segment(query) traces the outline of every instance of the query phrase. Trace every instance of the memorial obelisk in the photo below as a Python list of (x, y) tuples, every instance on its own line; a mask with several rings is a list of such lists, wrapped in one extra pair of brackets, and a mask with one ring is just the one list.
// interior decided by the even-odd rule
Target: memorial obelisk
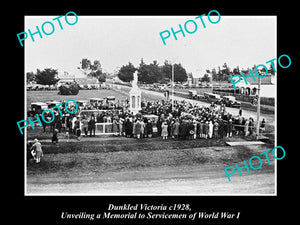
[(141, 109), (141, 89), (137, 86), (138, 78), (137, 71), (135, 71), (133, 75), (132, 88), (129, 93), (130, 97), (130, 105), (129, 109), (135, 116)]

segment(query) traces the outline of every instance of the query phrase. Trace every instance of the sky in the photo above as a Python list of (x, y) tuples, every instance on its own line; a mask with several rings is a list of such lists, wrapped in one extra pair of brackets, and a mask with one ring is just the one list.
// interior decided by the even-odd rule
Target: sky
[[(48, 36), (42, 33), (42, 40), (38, 34), (34, 35), (35, 41), (34, 43), (29, 36), (25, 41), (25, 72), (40, 70), (47, 68), (58, 69), (59, 73), (68, 72), (78, 77), (83, 75), (79, 70), (81, 59), (86, 58), (92, 61), (100, 60), (103, 72), (113, 73), (130, 61), (137, 68), (142, 58), (148, 64), (156, 60), (160, 66), (166, 60), (176, 63), (181, 63), (188, 73), (192, 73), (194, 77), (202, 77), (206, 69), (221, 67), (226, 62), (230, 68), (237, 67), (246, 69), (254, 65), (263, 64), (276, 57), (276, 31), (276, 16), (221, 16), (220, 22), (213, 24), (208, 21), (207, 17), (203, 17), (206, 27), (204, 29), (199, 19), (195, 19), (198, 15), (174, 16), (78, 16), (78, 22), (73, 25), (68, 25), (63, 16), (60, 20), (64, 30), (61, 30), (57, 22), (51, 20), (59, 15), (51, 16), (25, 16), (25, 33), (29, 29), (34, 33), (38, 25), (41, 31), (41, 25), (47, 21), (52, 21), (55, 28), (54, 33)], [(171, 26), (175, 31), (179, 29), (179, 23), (183, 27), (186, 20), (194, 20), (197, 24), (197, 32), (190, 34), (185, 31), (185, 38), (181, 33), (177, 34), (178, 41), (172, 35), (166, 40), (166, 45), (164, 45), (159, 33), (167, 30), (171, 31)], [(49, 24), (44, 26), (46, 32), (50, 32), (51, 28)], [(217, 16), (211, 16), (211, 21), (217, 21)], [(189, 22), (190, 26), (188, 29), (192, 30), (193, 26)], [(70, 17), (70, 23), (76, 20)]]

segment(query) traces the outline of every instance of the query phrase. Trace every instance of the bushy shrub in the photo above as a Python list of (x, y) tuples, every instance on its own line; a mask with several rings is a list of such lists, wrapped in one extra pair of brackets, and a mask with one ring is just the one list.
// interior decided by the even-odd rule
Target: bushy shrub
[(79, 86), (77, 83), (74, 83), (70, 84), (65, 84), (60, 86), (59, 89), (59, 93), (57, 94), (64, 95), (77, 95), (79, 92), (80, 87)]

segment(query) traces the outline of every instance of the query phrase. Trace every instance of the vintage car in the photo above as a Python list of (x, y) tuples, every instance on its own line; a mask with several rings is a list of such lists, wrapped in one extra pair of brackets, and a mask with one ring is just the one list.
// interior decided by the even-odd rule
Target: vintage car
[(107, 96), (105, 99), (109, 102), (115, 102), (115, 96)]
[(115, 96), (108, 96), (104, 98), (105, 101), (104, 102), (105, 108), (109, 109), (113, 109), (115, 106), (115, 100), (116, 102)]
[(212, 103), (210, 102), (220, 103), (221, 101), (222, 100), (220, 95), (212, 93), (205, 92), (204, 95), (205, 99), (209, 102)]
[(39, 114), (46, 109), (48, 109), (48, 105), (46, 103), (42, 102), (32, 102), (30, 106), (30, 109), (28, 111), (28, 116), (34, 116), (35, 114)]
[(197, 91), (195, 90), (189, 90), (188, 94), (188, 98), (193, 99), (199, 99), (200, 97), (197, 93)]
[(89, 102), (88, 100), (78, 100), (76, 101), (79, 107), (83, 107), (87, 105)]
[(104, 99), (102, 98), (91, 98), (89, 99), (91, 104), (96, 103), (98, 104), (101, 103), (99, 104), (103, 103)]
[(61, 103), (62, 102), (51, 100), (53, 101), (47, 101), (46, 103), (49, 109), (50, 108), (51, 108)]
[(222, 101), (223, 104), (224, 102), (225, 106), (231, 107), (235, 107), (239, 108), (241, 106), (241, 102), (237, 101), (236, 100), (234, 96), (223, 96)]

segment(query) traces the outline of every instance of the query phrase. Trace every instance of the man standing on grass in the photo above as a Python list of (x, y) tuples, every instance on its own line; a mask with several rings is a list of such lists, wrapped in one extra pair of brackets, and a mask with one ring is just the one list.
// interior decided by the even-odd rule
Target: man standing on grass
[(34, 158), (36, 162), (36, 163), (40, 163), (41, 157), (43, 157), (43, 153), (41, 143), (37, 140), (39, 139), (34, 139), (35, 142), (32, 147), (34, 150)]

